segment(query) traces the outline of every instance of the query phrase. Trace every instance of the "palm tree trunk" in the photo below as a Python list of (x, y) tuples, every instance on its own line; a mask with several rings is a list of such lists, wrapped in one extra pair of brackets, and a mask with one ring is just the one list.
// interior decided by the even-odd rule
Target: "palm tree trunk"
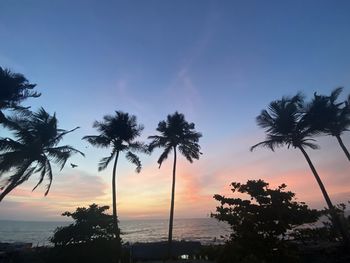
[(176, 162), (177, 158), (176, 153), (176, 147), (174, 147), (174, 158), (173, 169), (172, 188), (171, 199), (170, 216), (169, 225), (168, 244), (168, 259), (170, 259), (172, 255), (172, 239), (173, 227), (174, 209), (175, 190), (175, 184), (176, 166)]
[(348, 159), (350, 162), (350, 154), (343, 142), (340, 136), (338, 135), (334, 136), (336, 137), (341, 147)]
[(116, 236), (116, 237), (114, 238), (119, 239), (119, 233), (118, 222), (117, 213), (116, 194), (116, 171), (119, 154), (119, 151), (117, 151), (113, 168), (112, 183), (112, 196), (113, 214), (114, 228), (114, 232)]
[(348, 247), (350, 245), (350, 241), (349, 236), (346, 229), (343, 224), (342, 224), (338, 214), (336, 212), (332, 203), (324, 186), (312, 162), (305, 150), (304, 150), (302, 146), (297, 147), (301, 150), (309, 165), (320, 188), (326, 202), (328, 206), (332, 219), (334, 226), (336, 229), (341, 235), (343, 239), (344, 244)]

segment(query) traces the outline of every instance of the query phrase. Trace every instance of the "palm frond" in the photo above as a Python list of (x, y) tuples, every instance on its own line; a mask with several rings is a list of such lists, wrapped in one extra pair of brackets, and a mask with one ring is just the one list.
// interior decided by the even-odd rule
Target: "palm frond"
[(255, 148), (259, 147), (263, 147), (268, 148), (273, 151), (275, 151), (275, 148), (281, 147), (283, 146), (283, 142), (279, 141), (277, 141), (274, 139), (269, 139), (271, 140), (266, 140), (256, 144), (251, 147), (250, 150), (251, 151), (255, 150)]
[(15, 151), (21, 151), (19, 150), (23, 149), (23, 145), (20, 143), (10, 138), (0, 138), (0, 151), (4, 152)]
[(49, 193), (51, 186), (53, 178), (53, 175), (51, 165), (49, 160), (46, 160), (46, 173), (48, 177), (49, 181), (48, 186), (47, 184), (47, 189), (44, 195), (46, 196)]
[(109, 164), (114, 157), (117, 151), (114, 148), (110, 156), (102, 158), (99, 163), (98, 166), (98, 171), (102, 171), (102, 170), (106, 169)]
[(112, 141), (108, 138), (104, 136), (100, 135), (90, 135), (88, 136), (84, 136), (82, 139), (87, 141), (92, 145), (96, 147), (105, 148), (110, 146), (111, 142)]
[(40, 175), (38, 183), (33, 187), (32, 191), (34, 191), (43, 181), (45, 177), (46, 173), (46, 166), (44, 161), (44, 164), (41, 164), (41, 168), (37, 170), (39, 171), (36, 172), (40, 172)]
[(169, 153), (171, 152), (173, 148), (172, 146), (167, 146), (169, 147), (166, 147), (160, 156), (157, 162), (159, 164), (159, 168), (160, 168), (164, 160), (165, 161), (168, 157)]
[(31, 162), (23, 162), (22, 165), (16, 167), (13, 175), (9, 176), (7, 179), (7, 184), (15, 187), (19, 185), (29, 178), (28, 176), (28, 172), (31, 174), (34, 170), (34, 169), (36, 168), (32, 167), (30, 168)]
[(126, 154), (126, 156), (127, 160), (135, 165), (136, 165), (136, 172), (138, 173), (140, 172), (142, 167), (141, 162), (139, 159), (139, 157), (130, 151), (129, 150)]
[(314, 141), (315, 140), (307, 139), (309, 140), (304, 140), (302, 144), (304, 147), (308, 147), (314, 150), (321, 148), (319, 146), (319, 145), (316, 144), (310, 141)]
[(333, 90), (332, 91), (329, 97), (329, 99), (332, 104), (336, 102), (334, 101), (336, 101), (343, 90), (343, 87), (338, 87)]
[(22, 151), (14, 151), (12, 152), (7, 152), (3, 154), (0, 154), (0, 176), (9, 171), (13, 168), (20, 167), (25, 162), (29, 159)]
[(86, 155), (82, 152), (71, 146), (67, 145), (63, 146), (62, 146), (47, 148), (48, 149), (54, 149), (55, 151), (70, 152), (73, 154), (79, 154), (83, 156), (84, 158), (85, 156)]
[(148, 147), (145, 143), (136, 141), (137, 142), (132, 142), (128, 144), (128, 149), (130, 149), (130, 151), (144, 153), (149, 153)]
[(56, 164), (60, 165), (60, 169), (61, 171), (64, 167), (67, 161), (73, 154), (78, 153), (82, 154), (84, 157), (84, 154), (70, 146), (59, 146), (61, 147), (57, 147), (49, 148), (45, 149), (45, 152), (47, 152), (48, 156), (53, 159), (53, 160)]
[(180, 144), (178, 148), (181, 154), (184, 155), (187, 160), (191, 163), (193, 162), (193, 159), (197, 159), (198, 161), (200, 154), (200, 148), (199, 144), (195, 143), (189, 143), (187, 144)]
[(149, 136), (148, 139), (152, 139), (151, 143), (148, 144), (148, 151), (151, 152), (156, 148), (159, 148), (167, 146), (168, 140), (166, 137), (162, 136), (155, 135), (153, 136)]
[(30, 168), (27, 168), (15, 185), (16, 187), (23, 183), (24, 182), (28, 180), (35, 170), (37, 168), (33, 167), (28, 167)]
[(63, 138), (63, 136), (64, 136), (75, 131), (76, 130), (81, 128), (78, 126), (73, 129), (67, 131), (63, 130), (58, 130), (60, 131), (59, 135), (52, 140), (51, 143), (54, 145), (58, 144)]

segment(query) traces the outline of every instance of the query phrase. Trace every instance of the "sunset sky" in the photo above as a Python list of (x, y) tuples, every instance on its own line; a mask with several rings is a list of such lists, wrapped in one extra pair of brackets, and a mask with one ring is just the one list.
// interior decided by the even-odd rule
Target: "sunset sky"
[[(145, 127), (141, 140), (147, 141), (147, 136), (154, 134), (158, 123), (176, 110), (185, 114), (187, 120), (196, 123), (196, 130), (202, 132), (201, 144), (203, 154), (200, 160), (191, 164), (181, 157), (178, 163), (175, 208), (175, 216), (179, 218), (206, 217), (215, 210), (214, 194), (229, 194), (229, 184), (233, 181), (244, 182), (249, 179), (263, 179), (275, 186), (285, 182), (289, 189), (297, 194), (297, 198), (316, 208), (324, 207), (325, 203), (315, 180), (301, 153), (296, 150), (281, 149), (274, 152), (262, 148), (250, 153), (249, 147), (264, 139), (264, 132), (256, 126), (255, 118), (272, 100), (302, 91), (309, 99), (315, 91), (328, 95), (336, 87), (345, 86), (341, 99), (350, 93), (350, 1), (198, 1), (89, 1), (5, 0), (0, 2), (0, 65), (24, 74), (43, 93), (40, 98), (25, 101), (34, 110), (41, 106), (51, 113), (56, 112), (61, 128), (68, 129), (80, 126), (79, 130), (67, 136), (62, 143), (72, 145), (85, 153), (87, 157), (74, 156), (71, 161), (79, 166), (73, 169), (68, 164), (62, 172), (56, 172), (50, 194), (44, 198), (45, 184), (34, 192), (30, 191), (37, 181), (37, 176), (18, 187), (0, 203), (0, 219), (29, 220), (61, 220), (61, 212), (94, 203), (111, 205), (111, 166), (101, 173), (96, 170), (100, 158), (109, 155), (109, 150), (94, 149), (81, 139), (84, 135), (97, 134), (92, 127), (93, 120), (101, 120), (104, 115), (120, 110), (134, 114)], [(118, 165), (118, 212), (121, 219), (167, 218), (169, 213), (172, 155), (159, 170), (156, 162), (161, 152), (156, 150), (151, 156), (140, 155), (144, 167), (140, 174), (135, 173), (135, 168), (122, 156)], [(335, 138), (319, 137), (318, 141), (321, 149), (308, 151), (334, 203), (350, 200), (350, 165)], [(350, 132), (342, 137), (350, 149)], [(8, 136), (4, 130), (0, 128), (0, 136)]]

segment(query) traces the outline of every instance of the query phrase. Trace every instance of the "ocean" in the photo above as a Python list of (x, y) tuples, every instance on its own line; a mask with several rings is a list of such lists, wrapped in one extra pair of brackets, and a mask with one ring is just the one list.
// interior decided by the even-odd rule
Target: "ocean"
[[(0, 221), (0, 242), (26, 242), (31, 243), (35, 246), (50, 245), (49, 239), (53, 234), (55, 229), (60, 226), (65, 226), (70, 224), (70, 222), (45, 222), (23, 221)], [(199, 219), (174, 219), (173, 240), (198, 241), (204, 244), (209, 244), (222, 243), (230, 232), (228, 225), (211, 218), (203, 218)], [(120, 226), (122, 233), (122, 237), (123, 241), (132, 243), (139, 242), (148, 242), (163, 241), (167, 240), (168, 228), (168, 220), (128, 220), (126, 221), (121, 221)]]

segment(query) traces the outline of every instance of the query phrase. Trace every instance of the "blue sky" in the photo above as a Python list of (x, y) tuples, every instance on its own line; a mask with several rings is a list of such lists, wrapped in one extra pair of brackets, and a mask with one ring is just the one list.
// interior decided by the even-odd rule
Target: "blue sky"
[[(248, 168), (259, 159), (270, 160), (273, 153), (262, 150), (253, 154), (247, 153), (249, 147), (263, 137), (263, 131), (256, 128), (255, 117), (271, 100), (301, 91), (310, 97), (314, 91), (329, 93), (334, 87), (345, 86), (344, 95), (350, 93), (350, 1), (38, 1), (5, 1), (0, 2), (0, 65), (22, 73), (31, 81), (37, 84), (43, 95), (38, 99), (26, 101), (35, 109), (41, 105), (51, 112), (56, 112), (63, 128), (82, 127), (79, 131), (69, 136), (65, 142), (73, 145), (86, 152), (87, 158), (74, 157), (73, 162), (79, 163), (79, 173), (89, 174), (95, 181), (97, 160), (109, 152), (90, 148), (79, 139), (86, 134), (93, 134), (92, 123), (115, 110), (122, 110), (137, 115), (139, 121), (146, 126), (143, 138), (153, 134), (157, 123), (176, 110), (183, 112), (188, 120), (196, 123), (197, 129), (203, 133), (202, 144), (204, 161), (192, 164), (205, 171), (201, 178), (215, 177), (219, 168), (230, 170), (232, 159), (243, 155), (253, 159), (246, 164)], [(157, 154), (142, 159), (146, 167), (156, 167)], [(331, 138), (324, 140), (334, 159), (338, 163), (337, 144), (331, 149)], [(127, 162), (121, 162), (121, 177), (133, 170)], [(101, 176), (104, 183), (109, 184), (110, 171), (106, 170)], [(205, 184), (208, 188), (208, 197), (221, 189)], [(225, 176), (219, 182), (226, 185), (236, 177)], [(159, 193), (168, 195), (168, 183), (164, 181), (164, 187)], [(316, 203), (322, 199), (320, 194), (318, 198), (309, 199)], [(204, 214), (203, 209), (193, 215), (198, 216)], [(256, 176), (248, 174), (241, 180)], [(120, 190), (121, 200), (124, 200), (123, 190)], [(24, 202), (9, 198), (9, 202)], [(66, 169), (63, 173), (70, 174), (72, 170)], [(349, 143), (349, 136), (345, 136), (345, 143)], [(318, 153), (315, 158), (320, 160), (322, 155)], [(340, 173), (349, 172), (346, 167)], [(148, 170), (154, 174), (159, 170)]]

